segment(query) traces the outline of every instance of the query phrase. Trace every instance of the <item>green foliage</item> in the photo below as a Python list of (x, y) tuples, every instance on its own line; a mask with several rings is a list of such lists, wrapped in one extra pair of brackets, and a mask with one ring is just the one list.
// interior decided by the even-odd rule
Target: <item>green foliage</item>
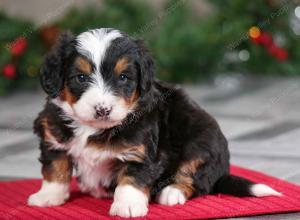
[(58, 25), (63, 28), (72, 30), (76, 34), (78, 34), (89, 29), (104, 27), (112, 27), (123, 31), (129, 34), (134, 34), (138, 29), (140, 27), (147, 23), (151, 18), (153, 12), (149, 10), (149, 6), (142, 1), (136, 0), (128, 0), (124, 1), (114, 0), (105, 0), (100, 8), (93, 6), (95, 5), (88, 6), (86, 10), (73, 9), (60, 21), (58, 21)]
[[(158, 77), (164, 80), (176, 82), (194, 82), (220, 73), (235, 72), (240, 72), (270, 75), (278, 74), (293, 75), (300, 73), (300, 52), (299, 48), (300, 44), (299, 37), (293, 33), (289, 23), (289, 18), (295, 7), (293, 1), (284, 1), (279, 5), (270, 0), (255, 1), (235, 0), (213, 0), (208, 2), (215, 7), (212, 14), (203, 18), (196, 15), (192, 9), (189, 0), (168, 0), (161, 11), (154, 11), (148, 1), (132, 0), (121, 1), (117, 0), (105, 0), (100, 7), (93, 5), (85, 9), (72, 9), (63, 18), (56, 22), (59, 27), (66, 30), (71, 30), (74, 34), (78, 34), (89, 29), (104, 27), (112, 27), (123, 31), (137, 38), (144, 38), (157, 63)], [(0, 94), (13, 88), (37, 86), (37, 77), (28, 77), (28, 68), (35, 69), (40, 65), (42, 57), (45, 52), (41, 42), (38, 36), (38, 32), (31, 23), (8, 17), (0, 12), (0, 67), (9, 62), (16, 63), (18, 74), (16, 80), (7, 80), (0, 74)], [(263, 31), (270, 33), (274, 38), (279, 37), (284, 41), (283, 47), (287, 49), (289, 56), (286, 61), (281, 62), (269, 54), (266, 48), (255, 44), (248, 38), (248, 31), (251, 26), (259, 26)], [(28, 48), (24, 54), (15, 61), (5, 46), (18, 37), (23, 36), (28, 40)], [(233, 54), (237, 55), (240, 50), (249, 50), (250, 58), (246, 61), (227, 59)]]
[[(38, 84), (37, 75), (28, 75), (28, 70), (38, 72), (38, 68), (39, 68), (44, 51), (39, 41), (37, 34), (33, 29), (35, 28), (32, 23), (13, 18), (7, 17), (4, 13), (0, 13), (0, 95), (4, 94), (11, 90), (22, 88), (35, 88)], [(25, 37), (27, 40), (27, 48), (25, 52), (21, 56), (17, 57), (13, 57), (10, 52), (10, 48), (13, 44), (13, 41), (20, 37)], [(11, 63), (15, 65), (17, 70), (17, 75), (15, 79), (8, 79), (3, 76), (2, 70), (3, 66), (8, 63)]]
[[(200, 20), (192, 11), (189, 2), (185, 0), (168, 0), (162, 12), (155, 13), (146, 2), (135, 0), (124, 1), (106, 0), (101, 8), (91, 8), (79, 11), (74, 9), (59, 23), (61, 27), (70, 29), (76, 33), (80, 33), (88, 28), (109, 27), (120, 29), (136, 37), (143, 37), (152, 52), (157, 62), (158, 77), (165, 80), (176, 82), (189, 82), (212, 76), (217, 73), (234, 71), (261, 74), (295, 74), (299, 68), (299, 50), (293, 49), (300, 46), (299, 40), (292, 32), (288, 21), (289, 13), (294, 7), (292, 3), (288, 1), (280, 5), (270, 5), (269, 1), (250, 1), (238, 0), (234, 1), (226, 0), (218, 0), (210, 1), (215, 7), (212, 15)], [(254, 25), (259, 25), (263, 31), (269, 32), (274, 36), (279, 36), (285, 39), (286, 43), (285, 47), (289, 53), (289, 59), (282, 63), (268, 53), (265, 48), (254, 44), (248, 37), (248, 29)], [(231, 62), (226, 60), (226, 56), (231, 53), (237, 53), (241, 50), (247, 50), (250, 54), (250, 59), (244, 62), (240, 61)]]
[[(68, 29), (77, 34), (88, 29), (103, 27), (111, 27), (119, 29), (137, 38), (144, 38), (145, 42), (152, 52), (157, 62), (158, 73), (158, 77), (165, 80), (177, 82), (190, 81), (204, 77), (206, 77), (213, 72), (211, 65), (218, 61), (219, 56), (210, 52), (216, 47), (215, 42), (216, 38), (210, 25), (203, 25), (208, 34), (204, 36), (202, 31), (199, 27), (200, 21), (195, 21), (195, 17), (188, 8), (186, 0), (174, 0), (167, 2), (162, 12), (155, 13), (145, 1), (131, 0), (126, 1), (106, 0), (101, 8), (91, 7), (85, 10), (73, 9), (57, 24), (64, 29)], [(207, 47), (209, 41), (212, 47)]]
[[(254, 74), (272, 75), (276, 74), (287, 75), (292, 75), (299, 74), (300, 66), (298, 61), (300, 57), (298, 51), (300, 46), (299, 37), (293, 33), (289, 23), (290, 13), (294, 13), (295, 4), (291, 1), (284, 1), (280, 4), (278, 4), (274, 1), (251, 1), (237, 0), (233, 1), (227, 0), (215, 0), (210, 2), (216, 6), (216, 12), (209, 19), (215, 29), (215, 34), (219, 37), (218, 41), (221, 46), (218, 51), (223, 50), (223, 54), (231, 52), (237, 52), (241, 50), (248, 50), (250, 54), (250, 59), (245, 62), (239, 62), (233, 63), (223, 62), (219, 63), (218, 72), (229, 72), (233, 71), (240, 72), (246, 72)], [(284, 42), (284, 48), (286, 48), (289, 54), (289, 58), (285, 61), (281, 62), (272, 56), (270, 54), (264, 47), (256, 45), (247, 37), (248, 31), (251, 26), (258, 26), (262, 31), (270, 33), (276, 41), (276, 37), (280, 37)]]
[(158, 64), (159, 75), (162, 79), (175, 82), (189, 82), (206, 77), (213, 73), (215, 63), (218, 62), (219, 54), (212, 53), (218, 45), (217, 39), (213, 31), (212, 26), (199, 22), (195, 16), (191, 12), (187, 5), (187, 1), (171, 1), (167, 2), (165, 10), (166, 11), (173, 7), (173, 10), (168, 13), (160, 24), (159, 30), (151, 41), (151, 46)]

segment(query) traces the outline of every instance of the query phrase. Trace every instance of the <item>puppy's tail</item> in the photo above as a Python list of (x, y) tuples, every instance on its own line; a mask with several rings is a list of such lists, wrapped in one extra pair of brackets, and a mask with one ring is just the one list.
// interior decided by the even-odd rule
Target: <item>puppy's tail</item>
[(229, 175), (225, 175), (218, 180), (214, 187), (214, 191), (217, 193), (222, 193), (240, 197), (249, 196), (263, 197), (266, 196), (281, 196), (282, 194), (276, 191), (270, 187), (264, 184), (258, 184), (237, 176)]

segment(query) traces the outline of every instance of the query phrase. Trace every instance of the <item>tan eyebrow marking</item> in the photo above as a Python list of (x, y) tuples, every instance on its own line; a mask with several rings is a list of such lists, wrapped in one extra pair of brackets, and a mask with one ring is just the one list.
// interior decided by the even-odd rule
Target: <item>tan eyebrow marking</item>
[(75, 63), (77, 68), (82, 72), (86, 74), (90, 74), (92, 71), (92, 67), (89, 61), (86, 59), (82, 57), (77, 57)]
[(133, 107), (136, 103), (136, 102), (139, 98), (140, 96), (138, 91), (137, 90), (136, 88), (130, 97), (127, 97), (123, 100), (125, 100), (127, 106), (129, 107)]
[(128, 67), (129, 63), (128, 59), (124, 57), (122, 58), (121, 58), (117, 61), (115, 66), (114, 68), (114, 72), (118, 75), (119, 75)]

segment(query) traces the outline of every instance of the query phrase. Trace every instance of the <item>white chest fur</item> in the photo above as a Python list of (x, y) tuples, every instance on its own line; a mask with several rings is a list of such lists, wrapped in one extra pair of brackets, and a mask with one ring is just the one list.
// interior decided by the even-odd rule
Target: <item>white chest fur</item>
[(68, 143), (64, 145), (60, 144), (56, 145), (56, 148), (62, 148), (68, 151), (68, 154), (72, 156), (73, 161), (76, 165), (77, 174), (80, 178), (79, 188), (84, 192), (88, 192), (98, 197), (104, 196), (101, 189), (101, 186), (105, 187), (109, 187), (113, 177), (113, 173), (111, 171), (110, 166), (112, 159), (118, 158), (118, 155), (112, 152), (108, 151), (100, 151), (92, 147), (88, 147), (87, 144), (88, 137), (96, 133), (98, 130), (88, 126), (79, 126), (74, 131), (74, 138)]

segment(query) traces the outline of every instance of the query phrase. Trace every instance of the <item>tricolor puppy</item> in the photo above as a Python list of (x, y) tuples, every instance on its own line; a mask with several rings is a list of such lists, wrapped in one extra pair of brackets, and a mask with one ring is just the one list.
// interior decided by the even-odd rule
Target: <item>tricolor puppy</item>
[(103, 28), (85, 32), (76, 37), (69, 34), (63, 34), (55, 48), (47, 55), (41, 70), (41, 84), (48, 96), (44, 110), (40, 113), (34, 124), (34, 130), (41, 140), (40, 144), (43, 181), (40, 191), (30, 196), (28, 200), (29, 205), (45, 207), (61, 205), (67, 201), (70, 195), (70, 183), (73, 167), (77, 172), (79, 189), (98, 198), (113, 197), (113, 203), (109, 211), (110, 215), (129, 217), (143, 216), (147, 214), (149, 200), (153, 197), (159, 204), (166, 205), (184, 204), (188, 198), (213, 193), (225, 193), (238, 196), (264, 196), (280, 194), (266, 185), (256, 184), (249, 181), (229, 174), (229, 154), (226, 141), (216, 121), (187, 96), (180, 88), (155, 80), (155, 72), (154, 61), (140, 40), (136, 40), (117, 30)]

